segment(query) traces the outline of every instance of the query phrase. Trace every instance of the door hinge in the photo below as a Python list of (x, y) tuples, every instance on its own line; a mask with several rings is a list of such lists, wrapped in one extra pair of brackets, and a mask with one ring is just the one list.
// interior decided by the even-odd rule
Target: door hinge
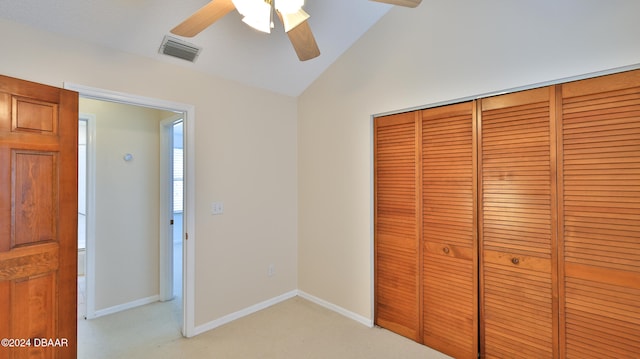
[(185, 240), (188, 240), (188, 233), (185, 233)]
[(170, 221), (170, 225), (174, 225), (174, 221), (172, 218)]

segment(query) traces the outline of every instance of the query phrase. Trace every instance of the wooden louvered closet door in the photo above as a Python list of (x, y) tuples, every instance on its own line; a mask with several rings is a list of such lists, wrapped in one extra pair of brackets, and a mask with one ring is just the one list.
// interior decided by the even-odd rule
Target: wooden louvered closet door
[(556, 269), (555, 200), (555, 134), (553, 130), (553, 113), (554, 87), (548, 87), (482, 99), (479, 123), (480, 210), (479, 214), (480, 248), (481, 355), (486, 358), (557, 358), (557, 306), (555, 284)]
[(419, 190), (419, 132), (417, 128), (417, 113), (404, 113), (396, 115), (376, 118), (374, 125), (375, 219), (375, 322), (379, 325), (416, 341), (420, 340), (419, 323), (419, 215), (420, 211)]
[(457, 358), (472, 357), (479, 346), (482, 358), (640, 358), (640, 70), (492, 97), (471, 102), (376, 118), (374, 126), (375, 158), (375, 323)]
[(455, 358), (476, 358), (478, 350), (477, 333), (477, 262), (475, 201), (476, 197), (474, 159), (474, 101), (459, 104), (422, 110), (422, 139), (423, 257), (423, 301), (423, 343)]
[(562, 85), (562, 122), (559, 131), (559, 173), (562, 186), (560, 192), (560, 244), (562, 281), (560, 286), (561, 314), (561, 350), (565, 358), (640, 358), (640, 70), (570, 83)]

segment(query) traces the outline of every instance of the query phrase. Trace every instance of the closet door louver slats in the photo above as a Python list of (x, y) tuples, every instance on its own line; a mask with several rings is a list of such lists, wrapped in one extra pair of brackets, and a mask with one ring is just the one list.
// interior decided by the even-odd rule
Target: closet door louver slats
[(555, 172), (551, 106), (552, 88), (544, 88), (484, 99), (481, 103), (479, 166), (481, 170), (480, 201), (481, 311), (481, 328), (482, 352), (485, 358), (554, 358), (558, 341), (553, 339), (557, 333), (554, 319), (554, 250), (555, 246), (554, 221)]
[(457, 358), (477, 358), (477, 278), (475, 188), (473, 125), (474, 102), (422, 110), (423, 246), (423, 340), (426, 345)]
[(374, 120), (375, 323), (457, 358), (475, 357), (479, 348), (481, 358), (640, 358), (640, 69), (621, 73), (390, 116), (379, 117)]
[(376, 324), (417, 341), (419, 340), (419, 246), (418, 217), (419, 209), (418, 166), (416, 116), (413, 112), (376, 118), (374, 126), (375, 157), (374, 161), (375, 181), (375, 285), (376, 299), (375, 304)]
[(636, 71), (570, 83), (562, 85), (562, 123), (559, 131), (561, 188), (560, 195), (561, 249), (564, 277), (561, 286), (563, 353), (566, 358), (600, 358), (605, 357), (640, 358), (640, 134), (640, 72)]

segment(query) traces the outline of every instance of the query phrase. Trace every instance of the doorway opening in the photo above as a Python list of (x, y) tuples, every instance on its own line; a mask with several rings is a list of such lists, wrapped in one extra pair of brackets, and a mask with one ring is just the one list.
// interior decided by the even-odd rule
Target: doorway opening
[[(177, 145), (170, 147), (171, 159), (176, 158), (176, 162), (170, 162), (171, 171), (176, 170), (176, 175), (168, 177), (168, 181), (171, 185), (168, 192), (162, 192), (161, 198), (167, 193), (171, 199), (168, 204), (162, 198), (161, 203), (166, 206), (170, 205), (173, 223), (171, 227), (165, 226), (166, 222), (160, 221), (159, 236), (170, 237), (171, 250), (160, 253), (160, 269), (171, 273), (170, 298), (165, 297), (162, 292), (157, 295), (155, 300), (168, 300), (174, 297), (180, 297), (181, 307), (179, 316), (182, 335), (188, 337), (193, 336), (195, 331), (194, 318), (194, 249), (195, 239), (193, 235), (187, 236), (189, 232), (193, 233), (195, 223), (193, 215), (194, 211), (194, 175), (192, 154), (194, 149), (194, 106), (98, 89), (72, 84), (65, 84), (65, 88), (79, 92), (81, 98), (143, 107), (171, 112), (180, 118), (174, 119), (170, 130), (181, 140), (172, 141)], [(95, 244), (91, 235), (92, 217), (92, 207), (95, 203), (90, 176), (87, 176), (86, 189), (86, 206), (78, 206), (86, 209), (86, 213), (79, 213), (79, 220), (87, 224), (79, 231), (87, 230), (85, 253), (86, 265), (82, 265), (79, 257), (79, 273), (83, 273), (86, 284), (84, 298), (79, 297), (79, 301), (84, 299), (85, 313), (89, 319), (95, 316), (95, 269)], [(91, 131), (89, 128), (86, 142), (87, 171), (91, 172)], [(167, 261), (163, 259), (163, 254), (171, 254), (171, 260)], [(126, 154), (120, 157), (119, 161), (127, 161)], [(79, 252), (83, 250), (79, 241)], [(89, 119), (87, 128), (92, 127)], [(80, 216), (86, 216), (86, 223)], [(164, 277), (160, 272), (161, 283)], [(79, 190), (84, 191), (81, 183)], [(100, 314), (109, 314), (108, 311)], [(167, 284), (161, 284), (161, 288)]]

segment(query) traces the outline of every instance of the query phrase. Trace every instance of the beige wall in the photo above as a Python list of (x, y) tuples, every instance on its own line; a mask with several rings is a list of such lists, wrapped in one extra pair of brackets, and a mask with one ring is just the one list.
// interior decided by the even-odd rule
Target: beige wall
[[(157, 62), (34, 30), (0, 19), (0, 32), (5, 35), (0, 63), (1, 74), (57, 86), (65, 82), (195, 105), (196, 119), (196, 240), (196, 326), (297, 288), (364, 317), (372, 317), (371, 174), (371, 115), (632, 64), (640, 63), (640, 49), (637, 45), (639, 3), (635, 0), (584, 0), (511, 2), (502, 0), (472, 1), (453, 0), (449, 1), (425, 1), (416, 9), (394, 8), (364, 36), (298, 99), (275, 94), (191, 71), (186, 67)], [(224, 201), (225, 215), (210, 216), (210, 203), (216, 200)], [(275, 263), (276, 276), (267, 278), (268, 264)]]
[(633, 0), (607, 2), (590, 0), (505, 1), (501, 0), (475, 1), (452, 0), (448, 1), (425, 1), (416, 9), (393, 8), (299, 98), (298, 140), (299, 144), (299, 289), (367, 318), (372, 318), (372, 134), (371, 115), (415, 107), (634, 64), (640, 64), (639, 22), (640, 2)]
[[(96, 230), (94, 242), (95, 248), (95, 310), (98, 311), (159, 295), (159, 217), (160, 129), (160, 121), (171, 116), (171, 112), (141, 107), (89, 99), (80, 99), (79, 108), (81, 113), (94, 115), (96, 132), (95, 146), (96, 190)], [(133, 159), (127, 162), (122, 157), (127, 153), (133, 154)]]
[[(0, 19), (0, 33), (12, 35), (4, 38), (0, 60), (0, 74), (61, 87), (66, 82), (108, 90), (195, 105), (195, 155), (196, 231), (190, 234), (195, 240), (196, 263), (195, 326), (202, 325), (239, 310), (295, 289), (297, 285), (297, 145), (296, 132), (297, 106), (296, 99), (245, 86), (226, 80), (191, 71), (188, 67), (159, 62), (42, 32)], [(211, 201), (224, 200), (225, 213), (219, 217), (210, 215)], [(275, 264), (275, 276), (267, 277), (267, 269), (270, 263)]]

